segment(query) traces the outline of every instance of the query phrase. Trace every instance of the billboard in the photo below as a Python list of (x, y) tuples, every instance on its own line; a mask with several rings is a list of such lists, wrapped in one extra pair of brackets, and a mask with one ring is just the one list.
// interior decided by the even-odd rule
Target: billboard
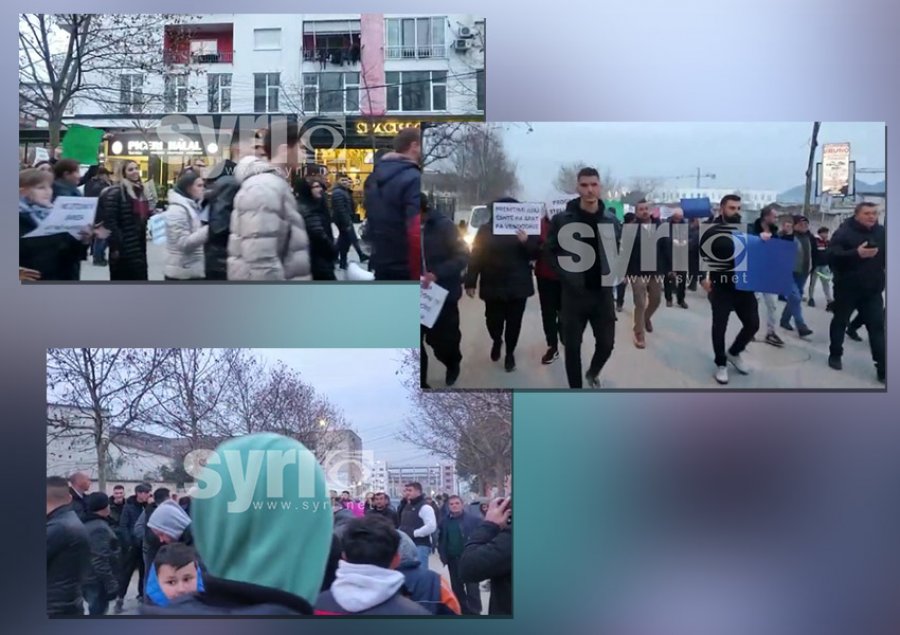
[(847, 196), (850, 189), (850, 143), (845, 143), (823, 144), (821, 188), (822, 192), (837, 196)]

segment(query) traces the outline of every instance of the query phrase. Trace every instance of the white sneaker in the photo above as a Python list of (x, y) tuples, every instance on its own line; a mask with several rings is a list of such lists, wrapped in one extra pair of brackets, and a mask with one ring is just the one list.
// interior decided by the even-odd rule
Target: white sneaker
[(751, 372), (749, 368), (739, 354), (735, 355), (728, 354), (727, 357), (728, 360), (735, 368), (740, 374), (747, 375)]
[(718, 366), (714, 376), (717, 382), (723, 385), (728, 384), (729, 380), (727, 366)]

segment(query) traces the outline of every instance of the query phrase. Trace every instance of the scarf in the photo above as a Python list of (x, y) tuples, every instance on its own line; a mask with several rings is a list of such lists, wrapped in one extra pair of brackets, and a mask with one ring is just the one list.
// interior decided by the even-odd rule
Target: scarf
[[(142, 222), (146, 222), (150, 215), (151, 210), (150, 209), (149, 202), (144, 195), (144, 189), (142, 183), (132, 183), (132, 189), (134, 196), (132, 200), (132, 210), (134, 214), (140, 218)], [(126, 193), (128, 190), (127, 185), (126, 187)]]
[(19, 215), (27, 215), (36, 225), (40, 225), (45, 220), (52, 210), (52, 206), (47, 207), (36, 204), (25, 197), (20, 197), (19, 202)]

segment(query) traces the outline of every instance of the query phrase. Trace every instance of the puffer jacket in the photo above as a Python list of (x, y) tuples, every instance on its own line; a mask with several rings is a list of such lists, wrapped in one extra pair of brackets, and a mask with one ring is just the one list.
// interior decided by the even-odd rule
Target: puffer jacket
[(235, 170), (235, 177), (242, 185), (235, 198), (228, 247), (228, 279), (248, 281), (265, 280), (311, 280), (309, 242), (304, 222), (297, 210), (293, 193), (287, 181), (278, 173), (276, 168), (265, 160), (254, 157), (246, 157), (239, 162)]
[[(147, 220), (134, 213), (134, 202), (122, 183), (104, 189), (99, 198), (96, 221), (102, 223), (110, 232), (109, 240), (111, 276), (116, 279), (147, 280), (148, 266), (146, 249), (147, 229)], [(118, 258), (113, 258), (112, 254), (118, 254)]]
[(91, 554), (91, 566), (85, 581), (86, 584), (94, 584), (102, 586), (107, 596), (113, 595), (118, 592), (118, 573), (120, 564), (120, 547), (118, 539), (110, 524), (108, 519), (93, 513), (87, 513), (84, 519), (84, 526), (88, 534), (89, 543)]
[(168, 194), (169, 205), (164, 215), (166, 230), (166, 259), (164, 273), (166, 277), (182, 280), (204, 278), (205, 266), (203, 246), (208, 236), (208, 226), (202, 225), (199, 215), (200, 211), (199, 204), (173, 189)]
[(49, 615), (84, 615), (82, 586), (88, 576), (91, 565), (91, 554), (89, 544), (88, 533), (83, 524), (67, 504), (56, 509), (47, 515), (46, 523), (47, 539), (47, 611)]

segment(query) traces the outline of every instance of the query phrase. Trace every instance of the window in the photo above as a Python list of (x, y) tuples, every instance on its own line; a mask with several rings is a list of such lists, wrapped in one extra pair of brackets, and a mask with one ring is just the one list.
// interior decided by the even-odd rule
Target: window
[(386, 72), (387, 92), (387, 109), (395, 111), (438, 111), (447, 109), (447, 71), (409, 71), (405, 72)]
[(127, 113), (133, 113), (141, 111), (143, 103), (143, 75), (126, 74), (121, 76), (120, 81), (120, 100), (122, 112)]
[(269, 29), (254, 29), (254, 50), (281, 50), (281, 28), (271, 28)]
[(359, 73), (326, 72), (315, 74), (308, 73), (304, 75), (303, 107), (306, 112), (359, 112), (359, 85), (360, 77)]
[(214, 39), (212, 40), (192, 40), (190, 43), (190, 48), (191, 56), (194, 57), (209, 55), (218, 55), (218, 41)]
[(485, 80), (485, 71), (484, 69), (476, 71), (476, 108), (480, 111), (485, 111), (485, 95), (486, 91)]
[(254, 76), (254, 112), (277, 112), (279, 107), (278, 102), (280, 81), (280, 77), (279, 73), (256, 73)]
[(386, 35), (387, 39), (386, 54), (387, 58), (419, 58), (446, 57), (445, 37), (446, 29), (446, 17), (428, 17), (426, 18), (394, 18), (386, 20)]
[(231, 102), (231, 88), (232, 78), (231, 74), (208, 74), (208, 111), (212, 113), (219, 112), (230, 112)]
[(188, 79), (186, 75), (167, 75), (164, 79), (164, 96), (165, 110), (168, 112), (187, 112)]

